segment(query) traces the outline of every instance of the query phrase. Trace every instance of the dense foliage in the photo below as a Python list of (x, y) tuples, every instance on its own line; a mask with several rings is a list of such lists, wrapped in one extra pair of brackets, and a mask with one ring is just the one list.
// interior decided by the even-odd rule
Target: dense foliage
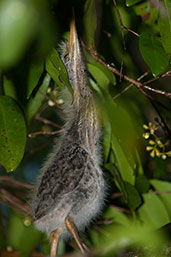
[[(169, 159), (171, 155), (170, 144), (171, 129), (169, 125), (170, 119), (170, 77), (169, 64), (171, 56), (171, 4), (170, 0), (122, 0), (118, 1), (106, 0), (65, 1), (51, 0), (1, 0), (0, 5), (0, 165), (0, 256), (45, 256), (49, 254), (49, 243), (45, 235), (34, 229), (28, 199), (41, 166), (61, 128), (62, 122), (58, 115), (63, 103), (59, 93), (61, 87), (67, 87), (72, 95), (72, 90), (68, 79), (68, 75), (58, 53), (58, 47), (61, 41), (68, 38), (70, 22), (74, 8), (76, 24), (86, 63), (90, 85), (96, 93), (99, 109), (101, 113), (103, 134), (102, 142), (103, 146), (103, 170), (109, 185), (106, 206), (97, 221), (81, 235), (87, 245), (96, 256), (170, 256), (169, 237), (160, 228), (171, 222), (171, 164)], [(61, 241), (59, 248), (59, 254), (63, 255), (69, 252), (75, 256), (74, 250), (75, 244), (72, 240), (67, 244)]]

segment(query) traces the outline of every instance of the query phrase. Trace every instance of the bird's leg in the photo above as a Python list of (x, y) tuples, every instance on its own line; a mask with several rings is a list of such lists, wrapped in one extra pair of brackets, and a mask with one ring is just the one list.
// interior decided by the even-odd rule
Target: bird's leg
[(50, 256), (52, 257), (56, 257), (58, 246), (59, 238), (62, 232), (62, 228), (59, 228), (51, 232), (50, 237)]
[(70, 234), (72, 235), (76, 242), (81, 252), (85, 255), (86, 253), (85, 247), (84, 247), (82, 242), (78, 234), (77, 228), (76, 227), (73, 222), (71, 217), (69, 215), (65, 220), (66, 227)]

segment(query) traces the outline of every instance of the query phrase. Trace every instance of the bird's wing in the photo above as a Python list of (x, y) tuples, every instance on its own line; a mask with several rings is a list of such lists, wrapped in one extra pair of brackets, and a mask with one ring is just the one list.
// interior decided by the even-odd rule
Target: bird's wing
[(59, 152), (52, 158), (51, 163), (44, 173), (39, 187), (37, 191), (35, 202), (36, 202), (34, 210), (35, 215), (35, 220), (39, 219), (45, 215), (52, 209), (57, 206), (61, 199), (65, 198), (65, 194), (72, 192), (77, 186), (82, 178), (84, 174), (84, 169), (88, 158), (88, 154), (79, 144), (75, 143), (71, 145), (70, 144), (65, 147), (65, 144), (61, 147)]

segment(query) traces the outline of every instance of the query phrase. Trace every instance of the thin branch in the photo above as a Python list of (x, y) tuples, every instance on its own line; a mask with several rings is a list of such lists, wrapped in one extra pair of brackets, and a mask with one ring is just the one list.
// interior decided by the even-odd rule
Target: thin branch
[(111, 207), (124, 213), (126, 213), (130, 214), (132, 212), (128, 209), (126, 209), (118, 206), (112, 205), (111, 206)]
[[(141, 83), (134, 79), (126, 75), (122, 74), (114, 67), (110, 66), (110, 65), (105, 63), (101, 58), (94, 53), (95, 52), (87, 48), (83, 42), (82, 43), (82, 44), (84, 47), (96, 61), (100, 63), (108, 69), (112, 71), (112, 72), (118, 76), (120, 76), (125, 80), (136, 86), (139, 91), (147, 97), (153, 100), (154, 99), (143, 90), (146, 89), (147, 89), (156, 93), (159, 94), (163, 95), (169, 98), (171, 98), (171, 92), (169, 92), (158, 90), (152, 88), (146, 87), (145, 89), (146, 83), (149, 83), (149, 81), (142, 83)], [(163, 77), (170, 76), (170, 71), (166, 73), (161, 75)]]
[(161, 120), (161, 121), (163, 124), (169, 136), (171, 136), (171, 132), (166, 122), (165, 121), (165, 120), (161, 114), (158, 108), (153, 101), (150, 100), (153, 107), (157, 113)]
[(4, 189), (0, 189), (0, 201), (1, 201), (8, 204), (13, 207), (19, 210), (25, 214), (31, 216), (32, 216), (32, 211), (30, 206), (16, 197), (15, 196)]
[[(113, 2), (115, 6), (118, 17), (119, 20), (122, 33), (122, 37), (124, 40), (124, 32), (123, 31), (124, 29), (130, 32), (136, 36), (139, 37), (140, 35), (136, 32), (130, 29), (125, 26), (124, 25), (122, 21), (122, 19), (117, 5), (115, 0), (113, 0)], [(125, 40), (123, 41), (124, 43), (124, 47), (125, 45), (124, 49), (126, 50)]]
[(51, 121), (39, 116), (39, 114), (37, 114), (36, 116), (35, 114), (35, 119), (41, 121), (45, 124), (52, 125), (52, 126), (57, 128), (61, 128), (61, 126), (57, 124), (56, 123)]
[(120, 13), (115, 0), (113, 0), (113, 2), (115, 6), (116, 10), (120, 25), (121, 29), (122, 38), (123, 42), (124, 51), (126, 51), (126, 45), (124, 35), (124, 27), (121, 17)]
[(37, 91), (43, 96), (50, 101), (52, 101), (56, 107), (60, 109), (59, 105), (52, 99), (41, 91), (39, 90)]
[(27, 189), (32, 189), (35, 188), (31, 185), (21, 181), (18, 181), (11, 177), (7, 176), (0, 176), (0, 183), (5, 182), (8, 186), (13, 187), (19, 187)]
[(54, 131), (41, 131), (30, 133), (28, 135), (29, 138), (34, 138), (39, 135), (54, 135), (59, 134), (64, 130), (60, 129), (62, 130)]
[[(132, 83), (130, 84), (119, 93), (114, 96), (113, 99), (115, 99), (119, 97), (120, 96), (134, 85)], [(137, 80), (138, 81), (139, 81), (146, 76), (149, 75), (149, 71), (146, 72), (140, 76)]]

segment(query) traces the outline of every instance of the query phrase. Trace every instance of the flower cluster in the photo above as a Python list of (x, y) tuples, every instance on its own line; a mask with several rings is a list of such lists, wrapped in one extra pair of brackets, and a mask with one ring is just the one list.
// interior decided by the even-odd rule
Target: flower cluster
[(48, 96), (48, 105), (52, 107), (53, 106), (56, 104), (58, 105), (63, 104), (63, 99), (59, 98), (59, 96), (57, 90), (55, 89), (48, 88), (47, 92)]
[(158, 126), (155, 124), (151, 122), (149, 122), (148, 125), (144, 124), (143, 127), (146, 131), (143, 135), (143, 136), (145, 139), (149, 139), (149, 144), (146, 148), (147, 151), (151, 151), (150, 154), (151, 157), (156, 157), (154, 156), (161, 157), (164, 161), (167, 157), (171, 157), (171, 151), (166, 151), (166, 148), (169, 144), (169, 140), (165, 141), (167, 142), (162, 142), (164, 141), (163, 138), (159, 138), (154, 132), (158, 130)]

